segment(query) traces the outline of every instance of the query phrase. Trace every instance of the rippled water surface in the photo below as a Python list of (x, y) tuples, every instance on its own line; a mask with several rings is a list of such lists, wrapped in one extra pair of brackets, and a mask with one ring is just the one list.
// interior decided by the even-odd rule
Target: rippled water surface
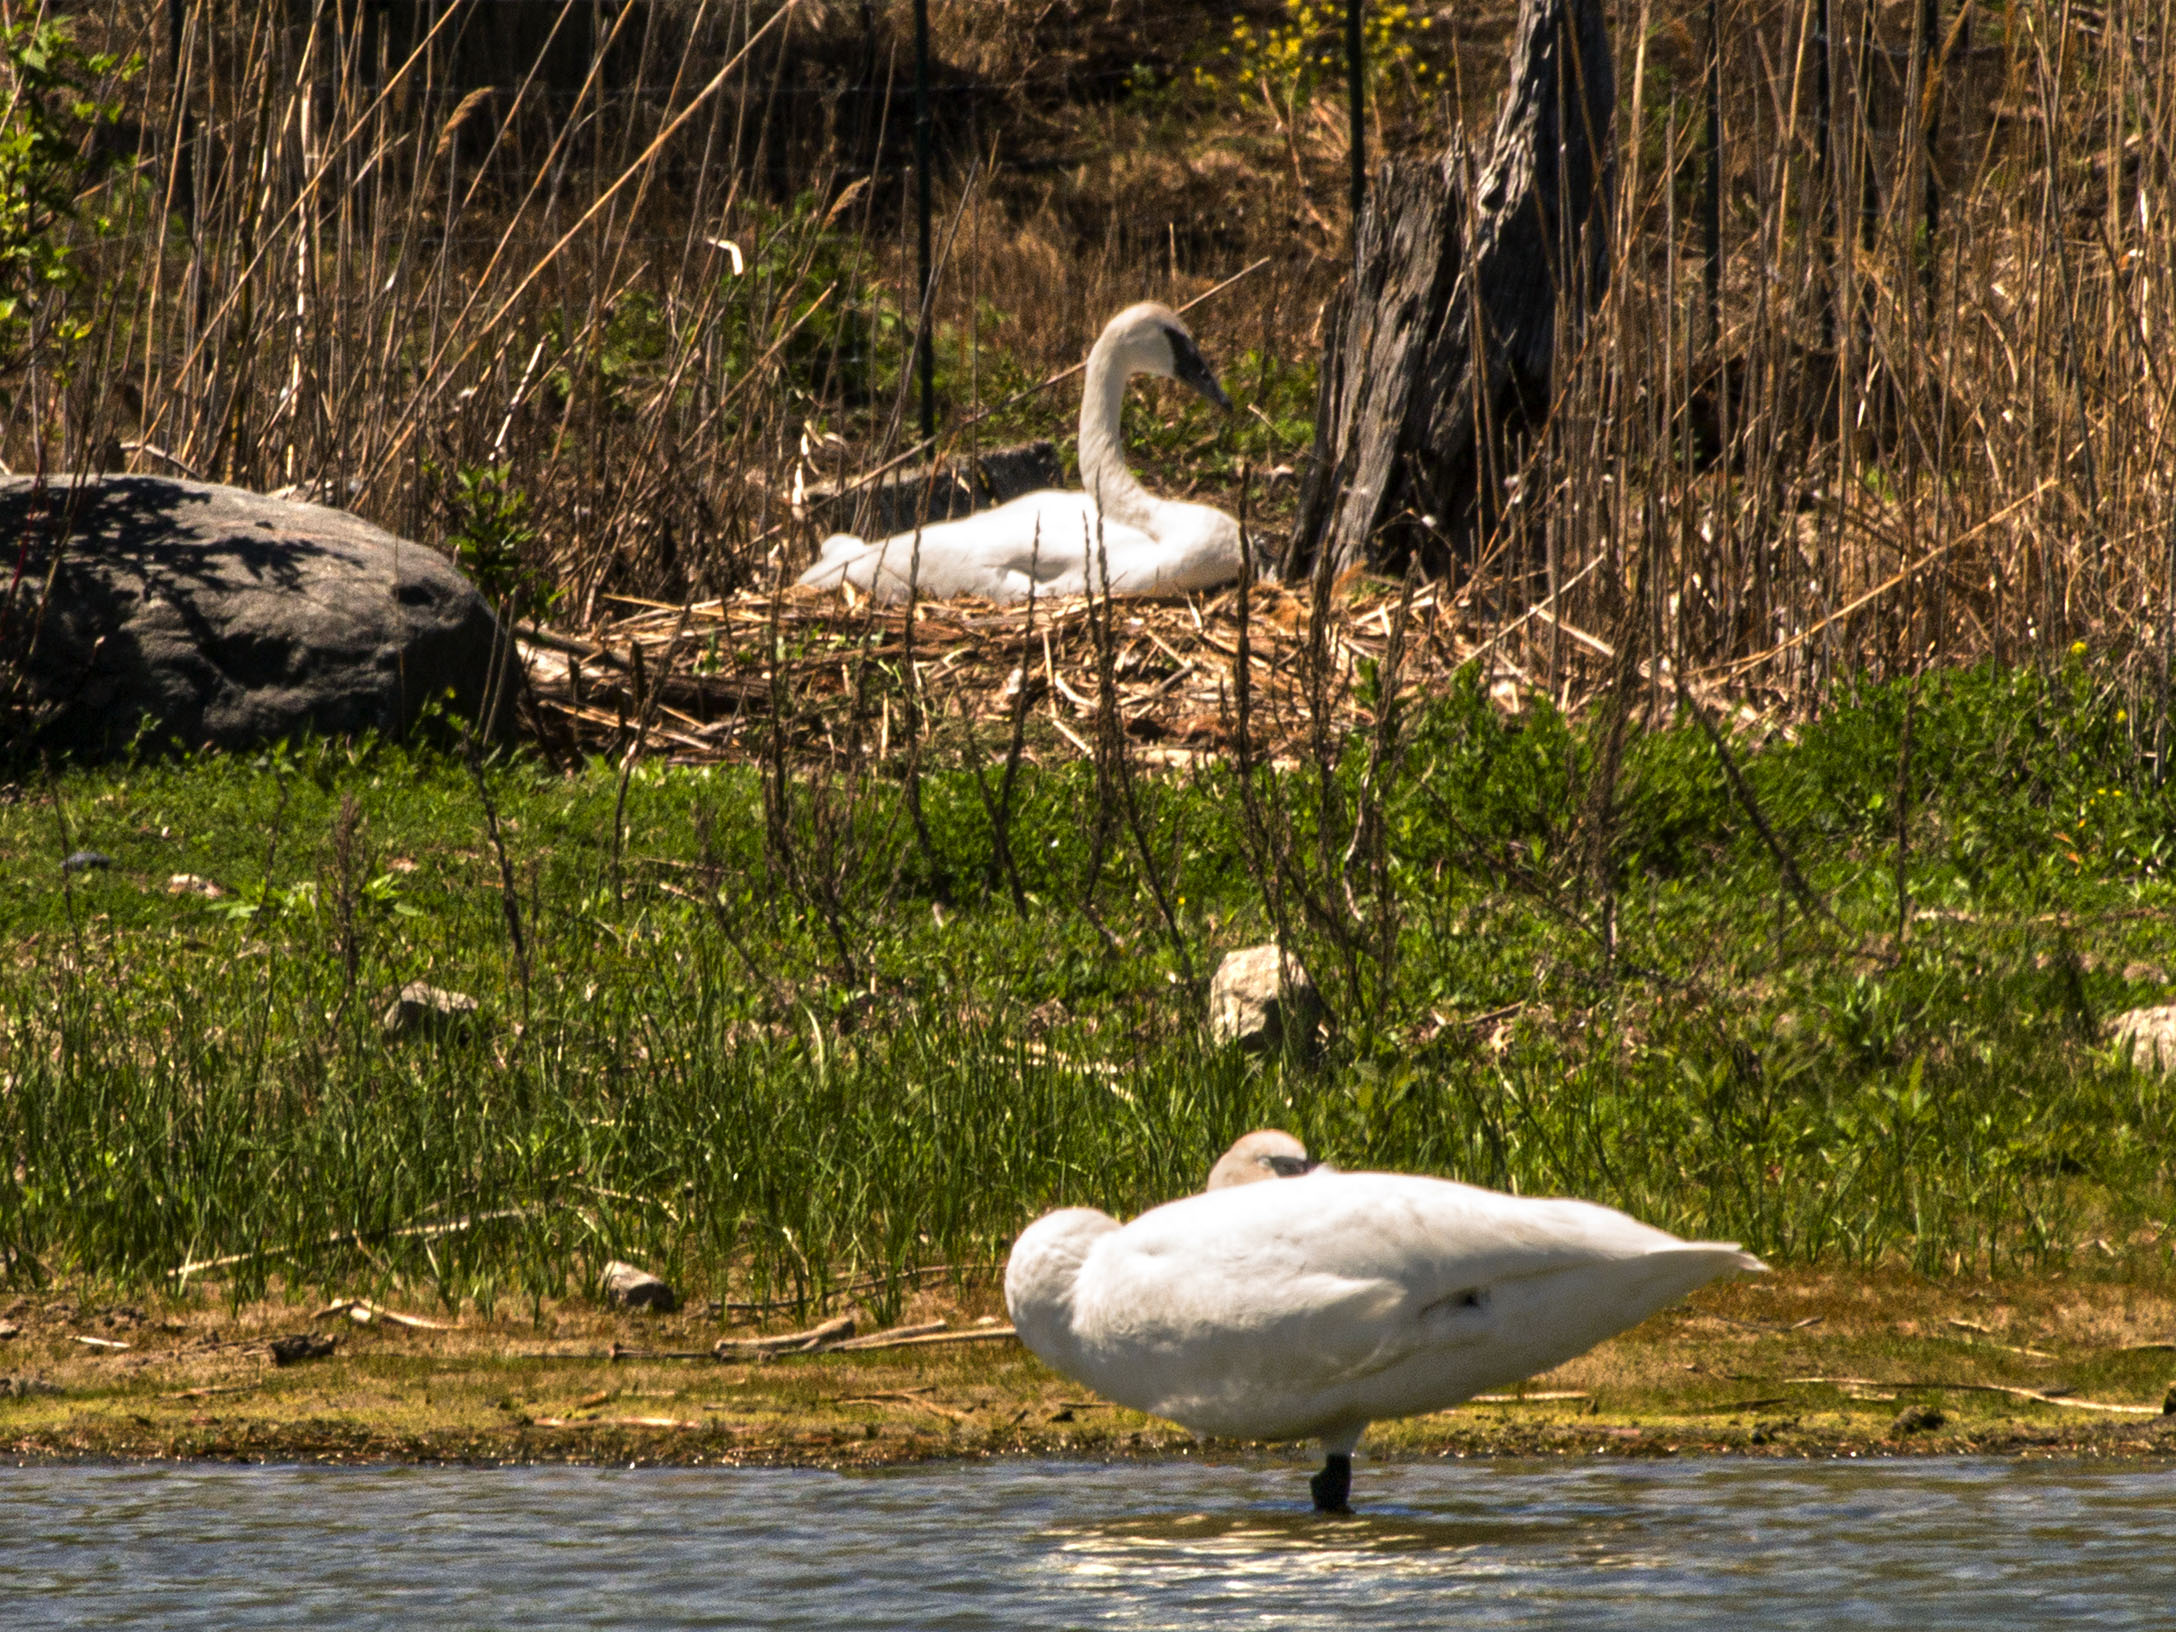
[(1304, 1472), (1295, 1465), (1008, 1463), (861, 1474), (736, 1470), (119, 1467), (0, 1469), (0, 1623), (9, 1628), (835, 1628), (1198, 1627), (1932, 1628), (2176, 1627), (2176, 1468), (2072, 1463), (1674, 1461), (1653, 1463), (1446, 1463), (1356, 1468), (1360, 1517), (1326, 1522), (1304, 1512)]

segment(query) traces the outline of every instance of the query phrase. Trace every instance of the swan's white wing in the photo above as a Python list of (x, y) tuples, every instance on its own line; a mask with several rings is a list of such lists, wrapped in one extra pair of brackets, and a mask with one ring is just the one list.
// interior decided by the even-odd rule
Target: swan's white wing
[[(872, 547), (854, 535), (835, 534), (824, 540), (816, 560), (796, 580), (798, 585), (808, 587), (836, 588), (843, 582), (852, 581), (853, 566), (870, 555)], [(867, 587), (865, 580), (856, 587)]]
[(1113, 594), (1173, 594), (1217, 587), (1238, 575), (1237, 526), (1220, 513), (1197, 505), (1170, 505), (1175, 527), (1168, 538), (1108, 517), (1100, 517), (1086, 493), (1051, 490), (1029, 494), (967, 517), (929, 524), (917, 535), (911, 531), (869, 544), (845, 534), (827, 539), (817, 560), (797, 580), (804, 585), (835, 588), (846, 582), (884, 602), (906, 600), (911, 578), (925, 597), (977, 596), (1006, 603), (1036, 596), (1080, 595), (1102, 584), (1106, 561)]
[(1244, 548), (1236, 520), (1210, 506), (1155, 500), (1156, 524), (1153, 538), (1143, 533), (1144, 548), (1112, 548), (1110, 555), (1111, 592), (1121, 595), (1170, 595), (1209, 591), (1234, 582), (1240, 575)]
[(1318, 1174), (1307, 1178), (1193, 1196), (1157, 1209), (1095, 1243), (1074, 1293), (1074, 1320), (1090, 1382), (1116, 1398), (1211, 1431), (1277, 1435), (1320, 1432), (1323, 1425), (1433, 1409), (1572, 1357), (1719, 1273), (1758, 1263), (1730, 1246), (1683, 1242), (1606, 1208), (1575, 1201), (1526, 1200), (1433, 1179), (1384, 1174)]
[(924, 527), (917, 539), (910, 531), (873, 544), (844, 570), (848, 579), (886, 602), (906, 599), (910, 577), (919, 584), (919, 594), (934, 598), (973, 595), (999, 601), (1021, 601), (1033, 590), (1038, 596), (1085, 593), (1094, 549), (1109, 550), (1115, 559), (1155, 547), (1146, 533), (1106, 519), (1099, 524), (1088, 495), (1053, 490), (1025, 495), (990, 510)]

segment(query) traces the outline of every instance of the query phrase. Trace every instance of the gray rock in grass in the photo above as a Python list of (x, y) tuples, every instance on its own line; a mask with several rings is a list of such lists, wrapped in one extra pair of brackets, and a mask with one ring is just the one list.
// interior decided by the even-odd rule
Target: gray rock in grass
[(1216, 1041), (1260, 1050), (1281, 1047), (1288, 1038), (1303, 1048), (1313, 1042), (1322, 1014), (1319, 996), (1309, 975), (1296, 959), (1273, 943), (1234, 951), (1225, 956), (1212, 979), (1209, 996), (1210, 1030)]
[(1929, 1404), (1909, 1406), (1901, 1410), (1892, 1423), (1892, 1433), (1898, 1437), (1933, 1431), (1943, 1427), (1948, 1421), (1946, 1414), (1939, 1406)]
[(663, 1280), (633, 1265), (618, 1261), (607, 1263), (601, 1279), (601, 1290), (609, 1301), (623, 1308), (651, 1310), (669, 1314), (678, 1307), (678, 1299), (672, 1287)]
[(217, 485), (138, 475), (47, 478), (0, 477), (0, 539), (24, 545), (12, 600), (0, 608), (0, 676), (23, 676), (16, 715), (0, 725), (16, 745), (97, 758), (121, 753), (142, 735), (151, 744), (244, 749), (304, 733), (404, 732), (427, 704), (450, 694), (457, 713), (510, 725), (514, 654), (483, 597), (444, 557), (338, 510)]
[(2176, 1003), (2130, 1010), (2116, 1016), (2108, 1023), (2110, 1036), (2128, 1055), (2138, 1068), (2166, 1074), (2176, 1072)]
[(481, 1013), (478, 999), (464, 993), (443, 989), (421, 982), (411, 982), (402, 988), (381, 1017), (381, 1030), (389, 1041), (420, 1032), (446, 1037), (471, 1036)]

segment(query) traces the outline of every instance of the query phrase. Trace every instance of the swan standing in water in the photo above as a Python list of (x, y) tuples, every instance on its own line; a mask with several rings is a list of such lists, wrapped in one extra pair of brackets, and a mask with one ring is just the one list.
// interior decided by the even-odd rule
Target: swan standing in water
[[(1006, 1267), (1006, 1301), (1018, 1334), (1044, 1362), (1120, 1404), (1171, 1419), (1198, 1433), (1275, 1440), (1319, 1438), (1327, 1461), (1310, 1486), (1318, 1510), (1345, 1511), (1353, 1452), (1369, 1421), (1438, 1411), (1569, 1360), (1716, 1277), (1766, 1267), (1734, 1244), (1684, 1241), (1612, 1209), (1578, 1200), (1520, 1198), (1427, 1176), (1317, 1170), (1281, 1183), (1246, 1182), (1280, 1174), (1272, 1161), (1259, 1171), (1155, 1208), (1123, 1226), (1099, 1210), (1072, 1207), (1046, 1215), (1020, 1234)], [(1290, 1154), (1272, 1142), (1260, 1155)]]
[(1141, 487), (1124, 464), (1120, 413), (1126, 383), (1133, 374), (1149, 373), (1181, 381), (1228, 411), (1230, 402), (1181, 319), (1160, 303), (1143, 301), (1110, 320), (1088, 355), (1079, 425), (1079, 462), (1085, 491), (1043, 490), (961, 519), (927, 524), (918, 535), (910, 531), (872, 544), (844, 533), (825, 540), (816, 562), (797, 580), (801, 585), (834, 588), (845, 582), (885, 603), (907, 600), (911, 576), (923, 597), (978, 596), (1001, 602), (1041, 596), (1106, 592), (1116, 595), (1169, 595), (1217, 588), (1238, 578), (1242, 564), (1240, 531), (1234, 518), (1214, 507), (1157, 498)]

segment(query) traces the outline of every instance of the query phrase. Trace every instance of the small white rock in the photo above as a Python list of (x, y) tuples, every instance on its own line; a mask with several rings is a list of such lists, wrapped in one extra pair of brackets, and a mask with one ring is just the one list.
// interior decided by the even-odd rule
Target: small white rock
[(438, 988), (423, 982), (412, 982), (402, 988), (381, 1018), (381, 1027), (386, 1038), (398, 1038), (422, 1029), (451, 1033), (467, 1030), (477, 1020), (480, 1007), (477, 999), (467, 994)]
[(653, 1310), (669, 1314), (678, 1307), (677, 1296), (669, 1284), (646, 1271), (625, 1262), (614, 1261), (607, 1264), (601, 1278), (601, 1290), (608, 1300), (624, 1308)]
[(1276, 1048), (1289, 1036), (1303, 1046), (1312, 1040), (1321, 1016), (1321, 1002), (1310, 976), (1295, 957), (1282, 953), (1276, 944), (1268, 944), (1231, 952), (1224, 957), (1211, 983), (1209, 1002), (1211, 1035), (1220, 1043), (1235, 1042), (1250, 1048)]
[(2131, 1010), (2116, 1016), (2108, 1023), (2112, 1040), (2124, 1047), (2137, 1067), (2166, 1074), (2176, 1072), (2176, 1003)]

